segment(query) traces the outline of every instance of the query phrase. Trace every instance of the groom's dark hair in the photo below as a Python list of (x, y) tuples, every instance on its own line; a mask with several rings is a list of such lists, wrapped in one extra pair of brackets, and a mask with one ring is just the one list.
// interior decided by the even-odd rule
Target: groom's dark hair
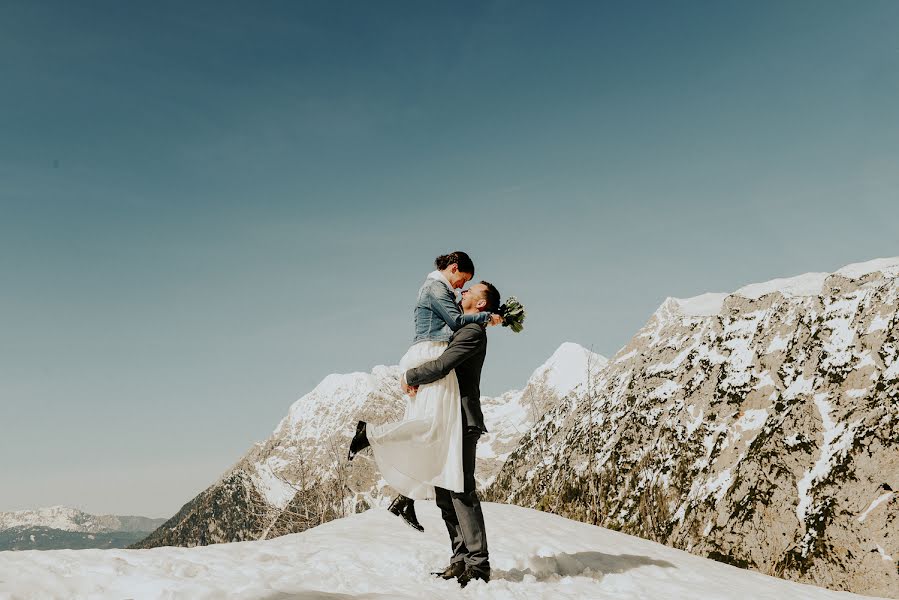
[(471, 274), (473, 278), (475, 269), (472, 259), (464, 252), (460, 251), (455, 251), (445, 255), (438, 256), (435, 260), (435, 265), (437, 269), (442, 271), (452, 264), (457, 264), (458, 270), (463, 273)]
[(500, 293), (494, 285), (486, 281), (479, 282), (487, 287), (485, 295), (487, 305), (484, 310), (487, 312), (496, 313), (499, 308), (501, 299)]

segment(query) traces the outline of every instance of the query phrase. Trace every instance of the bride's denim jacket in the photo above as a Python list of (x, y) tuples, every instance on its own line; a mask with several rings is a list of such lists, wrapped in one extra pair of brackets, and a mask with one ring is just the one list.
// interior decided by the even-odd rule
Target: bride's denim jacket
[(422, 341), (449, 341), (452, 333), (466, 324), (473, 323), (486, 324), (490, 318), (490, 312), (480, 312), (476, 314), (463, 314), (460, 308), (456, 303), (454, 295), (442, 280), (429, 276), (419, 290), (418, 298), (414, 311), (415, 334), (413, 344)]

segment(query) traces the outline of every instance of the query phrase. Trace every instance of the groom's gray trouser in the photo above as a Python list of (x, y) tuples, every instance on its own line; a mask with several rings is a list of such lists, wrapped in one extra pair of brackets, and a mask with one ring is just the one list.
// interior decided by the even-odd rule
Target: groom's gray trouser
[(477, 493), (474, 475), (477, 442), (482, 432), (474, 428), (464, 433), (462, 450), (463, 458), (464, 492), (454, 492), (441, 488), (436, 488), (436, 503), (441, 510), (450, 538), (453, 552), (452, 563), (464, 561), (467, 567), (489, 574), (490, 569), (484, 519)]

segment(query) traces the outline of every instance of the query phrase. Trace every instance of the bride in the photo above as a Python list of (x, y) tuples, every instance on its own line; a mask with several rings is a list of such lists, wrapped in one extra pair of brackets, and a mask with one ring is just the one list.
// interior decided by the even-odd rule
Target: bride
[[(417, 392), (408, 396), (403, 420), (393, 423), (369, 426), (360, 420), (348, 454), (349, 461), (363, 448), (370, 446), (384, 480), (401, 494), (390, 505), (391, 512), (400, 516), (418, 530), (423, 530), (415, 515), (413, 499), (431, 499), (435, 497), (435, 486), (461, 493), (464, 489), (462, 462), (462, 425), (460, 392), (455, 372), (451, 372), (445, 378), (420, 387)], [(474, 265), (467, 253), (456, 251), (435, 259), (436, 270), (429, 274), (419, 291), (414, 313), (415, 334), (412, 345), (400, 361), (399, 368), (403, 372), (440, 357), (446, 348), (452, 333), (468, 323), (499, 325), (503, 317), (485, 312), (464, 315), (455, 300), (455, 290), (463, 287), (474, 275)]]

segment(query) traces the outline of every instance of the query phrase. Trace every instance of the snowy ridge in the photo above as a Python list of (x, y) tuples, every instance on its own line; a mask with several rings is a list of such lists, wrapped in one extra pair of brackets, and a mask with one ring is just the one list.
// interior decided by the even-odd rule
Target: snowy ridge
[(334, 400), (344, 400), (353, 408), (358, 408), (358, 402), (352, 402), (353, 399), (362, 398), (370, 394), (376, 394), (384, 382), (398, 377), (398, 367), (375, 366), (371, 373), (358, 372), (346, 374), (332, 374), (327, 376), (313, 390), (296, 401), (290, 408), (287, 416), (274, 431), (273, 436), (290, 430), (290, 435), (298, 439), (317, 437), (321, 436), (325, 427), (335, 418), (339, 419), (346, 406), (337, 406)]
[(544, 364), (536, 369), (528, 380), (528, 385), (537, 385), (542, 384), (553, 389), (557, 396), (564, 397), (586, 381), (586, 373), (589, 365), (595, 372), (607, 365), (607, 359), (575, 343), (567, 342), (562, 344)]
[[(708, 293), (685, 299), (672, 298), (683, 315), (692, 316), (709, 316), (720, 313), (727, 297), (733, 295), (755, 300), (765, 295), (776, 292), (790, 296), (820, 296), (823, 292), (825, 281), (831, 274), (814, 272), (787, 278), (774, 279), (766, 282), (747, 285), (730, 294), (726, 293)], [(851, 279), (859, 279), (868, 275), (879, 272), (889, 278), (899, 276), (899, 257), (876, 259), (869, 261), (847, 265), (834, 273)]]
[(310, 392), (299, 399), (291, 406), (286, 417), (279, 423), (269, 440), (262, 444), (263, 453), (252, 462), (249, 470), (256, 489), (270, 506), (280, 509), (286, 508), (297, 490), (296, 464), (313, 462), (313, 470), (326, 470), (343, 456), (345, 431), (351, 430), (358, 419), (377, 420), (400, 413), (402, 401), (398, 389), (399, 370), (396, 366), (375, 366), (371, 373), (330, 374)]
[(418, 515), (425, 529), (424, 535), (410, 529), (385, 510), (372, 510), (274, 540), (225, 544), (199, 548), (160, 548), (152, 551), (120, 550), (53, 551), (8, 553), (0, 563), (0, 600), (24, 600), (54, 598), (102, 600), (124, 598), (191, 600), (199, 598), (271, 599), (384, 598), (403, 600), (472, 598), (513, 600), (620, 599), (644, 600), (666, 598), (753, 600), (862, 600), (860, 596), (806, 586), (739, 569), (624, 534), (516, 506), (484, 503), (484, 512), (490, 538), (491, 582), (476, 581), (463, 591), (455, 582), (437, 579), (429, 573), (445, 566), (450, 552), (445, 527), (433, 502), (418, 502)]
[(852, 279), (859, 279), (867, 275), (878, 272), (882, 273), (885, 278), (894, 278), (899, 276), (899, 257), (893, 257), (887, 258), (876, 259), (864, 262), (850, 264), (839, 269), (836, 274)]

